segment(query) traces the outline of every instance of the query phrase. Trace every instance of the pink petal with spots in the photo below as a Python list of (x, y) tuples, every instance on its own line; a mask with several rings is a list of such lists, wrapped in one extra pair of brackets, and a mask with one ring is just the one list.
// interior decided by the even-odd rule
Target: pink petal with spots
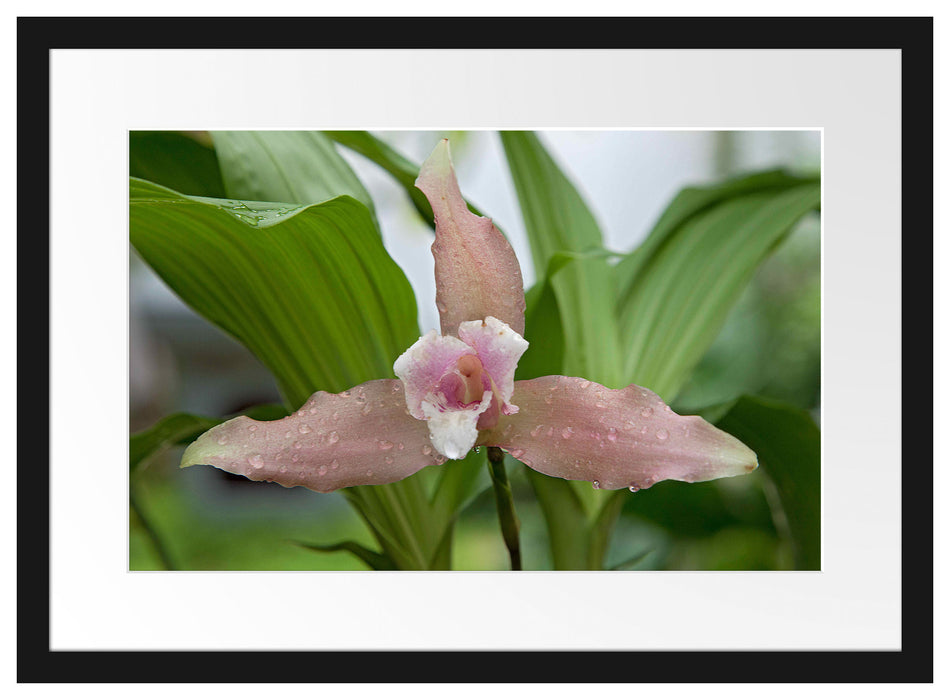
[(548, 376), (515, 383), (513, 400), (522, 408), (516, 415), (501, 419), (495, 429), (481, 436), (479, 443), (502, 447), (532, 469), (555, 477), (592, 482), (596, 488), (638, 490), (667, 479), (694, 482), (744, 474), (757, 468), (756, 454), (737, 439), (697, 416), (678, 416), (652, 391), (633, 385), (616, 391), (579, 378)]
[[(399, 357), (394, 364), (394, 372), (405, 384), (406, 403), (412, 416), (422, 421), (426, 417), (422, 407), (422, 402), (429, 399), (430, 395), (439, 388), (441, 381), (446, 374), (454, 372), (458, 361), (462, 356), (474, 354), (474, 349), (454, 336), (441, 336), (434, 330), (423, 336)], [(454, 399), (449, 395), (446, 399)]]
[(443, 335), (455, 335), (461, 323), (493, 316), (508, 324), (518, 334), (523, 335), (525, 303), (522, 275), (518, 261), (511, 246), (489, 218), (481, 217), (470, 212), (461, 194), (451, 161), (447, 139), (443, 139), (423, 164), (415, 184), (426, 196), (432, 206), (436, 225), (436, 237), (431, 249), (435, 259), (436, 297)]
[(371, 381), (339, 394), (316, 392), (299, 411), (282, 420), (261, 422), (241, 416), (208, 430), (186, 449), (180, 466), (208, 465), (258, 481), (272, 481), (286, 487), (301, 486), (322, 493), (349, 486), (391, 483), (405, 478), (429, 465), (442, 463), (446, 460), (433, 449), (426, 424), (408, 415), (402, 382), (388, 379)]
[(505, 404), (504, 413), (513, 413), (517, 411), (517, 406), (510, 405), (514, 384), (514, 376), (519, 360), (528, 347), (528, 342), (520, 335), (503, 322), (489, 315), (484, 321), (474, 321), (462, 323), (459, 328), (459, 338), (475, 349), (479, 359), (495, 384), (499, 400)]

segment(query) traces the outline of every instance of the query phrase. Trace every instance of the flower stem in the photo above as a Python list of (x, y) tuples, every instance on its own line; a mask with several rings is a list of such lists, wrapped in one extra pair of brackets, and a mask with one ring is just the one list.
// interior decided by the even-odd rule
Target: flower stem
[(489, 470), (492, 480), (500, 526), (505, 544), (509, 552), (512, 571), (522, 570), (519, 540), (519, 522), (515, 512), (511, 488), (507, 476), (504, 464), (504, 454), (499, 447), (487, 447), (487, 453)]

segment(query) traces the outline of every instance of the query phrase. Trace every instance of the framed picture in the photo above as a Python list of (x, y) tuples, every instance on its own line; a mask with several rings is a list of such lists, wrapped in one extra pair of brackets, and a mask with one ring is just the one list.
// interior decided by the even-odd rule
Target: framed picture
[[(932, 21), (928, 19), (568, 18), (45, 19), (19, 20), (20, 87), (49, 76), (49, 103), (19, 98), (20, 137), (40, 149), (19, 155), (19, 181), (50, 182), (49, 190), (21, 190), (19, 249), (49, 261), (50, 357), (23, 352), (21, 363), (49, 363), (49, 471), (19, 482), (19, 603), (50, 614), (19, 623), (20, 681), (184, 680), (192, 671), (212, 681), (353, 681), (363, 666), (395, 653), (400, 663), (377, 681), (430, 680), (455, 681), (589, 681), (591, 663), (610, 681), (931, 681), (932, 635), (904, 635), (903, 620), (932, 621), (932, 560), (908, 560), (911, 544), (932, 532), (932, 482), (906, 475), (901, 406), (916, 374), (903, 372), (903, 300), (924, 303), (918, 245), (901, 231), (932, 229)], [(31, 216), (49, 204), (49, 237)], [(252, 652), (276, 663), (247, 663)]]

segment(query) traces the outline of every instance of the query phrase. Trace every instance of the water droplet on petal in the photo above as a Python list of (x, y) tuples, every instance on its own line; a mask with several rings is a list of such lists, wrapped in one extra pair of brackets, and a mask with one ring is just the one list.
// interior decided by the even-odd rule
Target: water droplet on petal
[(217, 444), (221, 445), (225, 445), (227, 442), (227, 438), (223, 435), (217, 438)]
[(422, 449), (422, 453), (427, 456), (432, 454), (432, 449), (433, 448), (428, 445), (424, 445)]
[(543, 429), (544, 425), (539, 425), (530, 431), (530, 436), (535, 438), (539, 436), (539, 435)]
[(377, 440), (379, 450), (389, 450), (393, 448), (393, 443), (389, 441), (383, 440)]
[(367, 403), (363, 407), (361, 411), (362, 415), (367, 415), (371, 412), (372, 408), (371, 404)]
[(252, 424), (248, 426), (248, 431), (251, 432), (255, 432), (257, 428), (257, 426)]
[(299, 456), (297, 455), (293, 455), (291, 456), (291, 460), (293, 463), (297, 463), (299, 460)]
[(592, 483), (592, 487), (595, 489), (600, 489), (600, 482), (597, 480), (593, 480)]
[(317, 414), (318, 410), (316, 407), (312, 407), (309, 409), (309, 413), (312, 415), (313, 415)]
[(299, 441), (298, 441), (293, 444), (294, 449), (301, 449), (302, 447), (302, 443)]
[(289, 438), (292, 436), (292, 432), (291, 431), (287, 431), (284, 435), (285, 438)]
[(339, 441), (340, 437), (336, 430), (329, 433), (327, 441), (329, 445), (335, 444)]
[(310, 426), (305, 424), (301, 424), (298, 428), (298, 429), (301, 434), (305, 434), (310, 433), (312, 429), (311, 428)]
[(649, 407), (644, 407), (640, 412), (643, 417), (650, 417), (653, 413), (653, 408), (648, 406)]
[(330, 464), (330, 468), (334, 470), (338, 468), (339, 464), (338, 460), (334, 459)]
[(279, 473), (283, 474), (287, 473), (288, 470), (287, 467), (283, 466), (278, 469)]
[(607, 407), (606, 403), (602, 401), (599, 401), (595, 403), (596, 407), (602, 409)]
[(607, 439), (611, 442), (617, 442), (617, 430), (614, 428), (610, 428), (608, 432)]
[(630, 492), (635, 493), (640, 490), (640, 487), (636, 484), (632, 484), (628, 487)]
[(524, 454), (524, 450), (518, 449), (516, 449), (510, 452), (510, 453), (513, 458), (518, 459)]
[(387, 456), (384, 461), (388, 465), (389, 465), (393, 464), (394, 460), (395, 459), (391, 456)]
[(585, 389), (589, 387), (591, 383), (590, 381), (586, 380), (581, 380), (580, 387), (581, 389)]
[(561, 434), (564, 439), (569, 439), (572, 437), (573, 433), (573, 428), (569, 427), (568, 427), (563, 430)]
[(259, 455), (254, 455), (248, 458), (248, 461), (251, 466), (256, 469), (260, 469), (264, 467), (263, 460), (263, 456)]
[(659, 429), (656, 434), (657, 439), (661, 440), (666, 440), (669, 436), (669, 432), (665, 429)]
[(325, 466), (320, 466), (318, 470), (318, 475), (321, 476), (325, 476), (327, 472), (327, 467)]

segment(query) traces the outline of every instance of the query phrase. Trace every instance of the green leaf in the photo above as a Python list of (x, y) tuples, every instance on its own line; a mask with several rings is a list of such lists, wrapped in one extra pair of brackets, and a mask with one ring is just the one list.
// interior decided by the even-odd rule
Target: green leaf
[[(130, 470), (134, 470), (148, 462), (164, 450), (174, 445), (185, 445), (196, 439), (204, 432), (232, 417), (222, 418), (215, 418), (180, 412), (164, 417), (147, 429), (130, 436), (129, 447)], [(277, 404), (263, 404), (239, 413), (255, 420), (276, 420), (288, 415), (286, 408)]]
[(374, 378), (391, 377), (393, 360), (418, 338), (414, 294), (404, 274), (386, 252), (366, 207), (346, 196), (309, 206), (247, 202), (190, 197), (147, 182), (132, 179), (130, 194), (130, 226), (132, 243), (141, 256), (188, 305), (242, 342), (271, 370), (290, 407), (297, 408), (317, 389), (338, 392)]
[(211, 132), (220, 163), (227, 196), (234, 199), (307, 204), (322, 202), (341, 195), (350, 195), (373, 211), (373, 204), (369, 195), (351, 168), (336, 150), (332, 141), (319, 131), (216, 131)]
[(345, 541), (330, 545), (319, 545), (300, 542), (294, 542), (300, 546), (317, 552), (326, 553), (341, 551), (349, 552), (362, 561), (372, 570), (393, 570), (397, 568), (392, 560), (384, 554), (369, 549), (353, 541)]
[(129, 136), (129, 176), (151, 181), (181, 192), (199, 196), (226, 197), (217, 156), (213, 148), (200, 142), (185, 133), (174, 131), (130, 131)]
[(713, 205), (699, 206), (695, 197), (677, 198), (639, 251), (618, 266), (619, 275), (630, 280), (617, 304), (625, 357), (624, 380), (647, 387), (671, 401), (719, 332), (731, 308), (764, 258), (775, 248), (802, 217), (820, 205), (820, 184), (792, 179), (781, 180), (786, 184), (715, 201)]
[(771, 494), (777, 529), (791, 538), (796, 568), (802, 570), (820, 570), (821, 493), (820, 432), (812, 417), (805, 411), (779, 402), (750, 397), (743, 397), (718, 421), (717, 426), (739, 438), (757, 453), (761, 469), (773, 488), (766, 495)]
[(526, 294), (525, 336), (532, 339), (527, 350), (520, 360), (516, 369), (516, 379), (529, 379), (544, 376), (561, 374), (564, 370), (564, 330), (555, 294), (550, 280), (544, 279), (537, 282)]
[[(551, 281), (564, 329), (564, 374), (584, 377), (611, 387), (620, 387), (621, 367), (617, 325), (614, 315), (616, 287), (614, 270), (602, 256), (589, 256), (587, 251), (602, 250), (602, 236), (592, 214), (575, 188), (547, 152), (537, 137), (532, 132), (502, 132), (501, 137), (513, 180), (515, 184), (532, 252), (534, 267), (539, 276), (547, 272), (552, 260), (558, 273)], [(564, 254), (579, 254), (570, 265), (564, 266)], [(529, 338), (529, 342), (543, 342), (543, 338)]]

